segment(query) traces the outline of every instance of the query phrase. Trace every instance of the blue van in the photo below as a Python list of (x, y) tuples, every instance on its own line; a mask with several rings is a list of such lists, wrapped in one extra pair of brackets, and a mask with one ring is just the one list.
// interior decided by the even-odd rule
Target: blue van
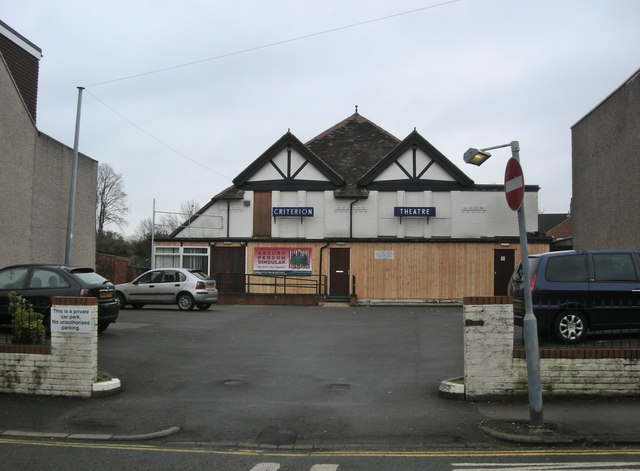
[[(531, 279), (530, 288), (532, 295), (533, 312), (537, 319), (539, 330), (549, 333), (562, 342), (575, 343), (584, 340), (589, 331), (621, 329), (640, 329), (640, 250), (590, 250), (551, 252), (529, 256)], [(524, 284), (522, 278), (522, 269), (519, 265), (512, 276), (510, 289), (513, 300), (515, 325), (523, 326), (524, 313)]]

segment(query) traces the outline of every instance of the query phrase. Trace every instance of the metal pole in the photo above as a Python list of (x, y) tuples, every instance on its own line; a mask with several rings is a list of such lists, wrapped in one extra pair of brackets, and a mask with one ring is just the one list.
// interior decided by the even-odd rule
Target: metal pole
[(153, 200), (152, 227), (151, 228), (151, 256), (150, 254), (151, 260), (151, 269), (155, 269), (154, 243), (155, 235), (155, 198)]
[(76, 118), (75, 133), (71, 177), (70, 191), (68, 211), (67, 232), (65, 254), (65, 258), (64, 262), (67, 266), (71, 265), (72, 250), (73, 242), (73, 234), (75, 210), (75, 202), (77, 183), (78, 150), (79, 144), (80, 119), (81, 115), (82, 92), (85, 87), (78, 87), (78, 92), (77, 113)]
[[(524, 338), (527, 364), (528, 390), (531, 426), (540, 427), (544, 425), (543, 416), (538, 338), (537, 321), (532, 308), (532, 297), (530, 287), (530, 274), (524, 201), (518, 210), (518, 217), (521, 257), (523, 275), (525, 314), (523, 322)], [(519, 141), (511, 141), (512, 157), (519, 161)]]

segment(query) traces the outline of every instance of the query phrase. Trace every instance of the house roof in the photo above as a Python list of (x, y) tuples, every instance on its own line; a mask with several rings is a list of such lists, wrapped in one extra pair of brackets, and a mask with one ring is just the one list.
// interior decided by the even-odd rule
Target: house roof
[(473, 181), (415, 130), (402, 141), (361, 115), (357, 112), (303, 144), (290, 131), (284, 135), (233, 180), (234, 185), (241, 189), (259, 191), (333, 190), (336, 198), (366, 198), (370, 189), (411, 191), (477, 189), (490, 190), (486, 187), (475, 186)]
[(547, 231), (546, 230), (546, 235), (550, 237), (555, 240), (562, 239), (567, 239), (573, 237), (572, 230), (572, 219), (569, 214), (565, 219), (555, 226)]
[(305, 146), (324, 161), (342, 177), (347, 184), (355, 184), (373, 167), (387, 155), (399, 144), (400, 140), (356, 112), (352, 115), (307, 142)]
[[(305, 179), (303, 169), (309, 164), (324, 176), (325, 181), (330, 182), (331, 187), (344, 185), (344, 181), (332, 167), (325, 162), (290, 132), (287, 132), (267, 150), (233, 180), (234, 185), (258, 190), (271, 188), (274, 184), (282, 188), (299, 189), (300, 185), (314, 185), (319, 188), (325, 184)], [(271, 166), (275, 171), (272, 178), (251, 184), (251, 179), (266, 166)], [(304, 163), (293, 162), (290, 155), (292, 150), (304, 159)], [(275, 161), (283, 151), (288, 153), (287, 163)]]
[(538, 215), (538, 231), (543, 234), (545, 234), (550, 230), (562, 222), (570, 216), (566, 213), (542, 213)]
[(14, 30), (5, 23), (0, 20), (0, 55), (6, 64), (10, 73), (34, 124), (36, 120), (37, 104), (38, 92), (39, 61), (42, 56), (42, 52), (40, 48)]
[[(360, 186), (370, 186), (390, 165), (397, 165), (402, 171), (402, 179), (387, 181), (374, 186), (400, 185), (408, 189), (422, 190), (445, 189), (454, 189), (460, 186), (467, 186), (472, 185), (473, 181), (415, 130), (382, 159), (376, 163), (359, 181)], [(400, 163), (399, 160), (406, 152), (413, 151), (413, 158), (410, 165)], [(446, 172), (446, 180), (441, 173), (432, 179), (429, 170), (435, 165)], [(426, 159), (419, 160), (416, 156), (416, 151), (419, 149), (426, 154)]]
[(225, 189), (216, 195), (206, 204), (185, 221), (169, 235), (169, 238), (174, 238), (191, 223), (203, 214), (218, 201), (223, 200), (242, 200), (244, 197), (244, 191), (234, 186), (230, 186)]
[[(361, 115), (357, 111), (304, 144), (289, 131), (280, 138), (233, 180), (233, 185), (215, 196), (191, 218), (192, 222), (218, 201), (243, 199), (245, 191), (333, 191), (335, 198), (363, 199), (368, 197), (370, 190), (393, 191), (503, 191), (503, 185), (478, 185), (415, 130), (402, 141)], [(539, 191), (539, 186), (527, 185), (524, 191)], [(183, 226), (170, 235), (175, 238)]]

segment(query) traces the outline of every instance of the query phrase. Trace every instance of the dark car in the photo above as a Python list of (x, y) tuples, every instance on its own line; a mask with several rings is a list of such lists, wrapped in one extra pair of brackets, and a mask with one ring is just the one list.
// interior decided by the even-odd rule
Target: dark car
[(8, 311), (8, 293), (14, 291), (21, 295), (34, 306), (34, 310), (45, 315), (45, 326), (49, 331), (51, 298), (55, 296), (96, 297), (98, 309), (98, 331), (102, 333), (111, 323), (116, 321), (119, 313), (119, 306), (115, 299), (115, 288), (113, 284), (90, 268), (72, 267), (53, 265), (16, 265), (0, 269), (0, 325), (11, 325), (11, 316)]
[(640, 329), (640, 251), (630, 250), (589, 250), (552, 252), (529, 256), (531, 279), (530, 287), (524, 287), (521, 265), (516, 269), (511, 280), (511, 290), (514, 308), (514, 324), (522, 326), (524, 317), (524, 288), (530, 289), (532, 294), (532, 307), (540, 330), (552, 333), (558, 340), (568, 343), (575, 343), (584, 340), (589, 330)]

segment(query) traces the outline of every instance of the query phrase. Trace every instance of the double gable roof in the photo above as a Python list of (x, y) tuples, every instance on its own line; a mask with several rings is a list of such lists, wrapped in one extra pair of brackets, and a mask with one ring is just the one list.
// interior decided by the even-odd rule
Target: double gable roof
[[(334, 198), (367, 199), (370, 190), (387, 191), (503, 191), (502, 185), (476, 185), (473, 181), (415, 130), (402, 141), (362, 116), (357, 112), (305, 143), (288, 131), (234, 179), (232, 185), (215, 196), (189, 220), (193, 221), (218, 201), (243, 200), (245, 191), (334, 191)], [(538, 191), (538, 186), (526, 186), (527, 191)], [(176, 236), (187, 222), (169, 236)]]
[(331, 189), (343, 185), (344, 181), (340, 175), (309, 149), (291, 133), (287, 132), (267, 150), (233, 180), (234, 185), (239, 188), (255, 190), (320, 190)]
[(415, 130), (402, 141), (362, 116), (357, 112), (304, 144), (289, 131), (283, 136), (232, 181), (237, 189), (260, 191), (333, 190), (336, 197), (366, 197), (369, 190), (405, 191), (457, 190), (474, 185), (473, 181), (468, 177)]

